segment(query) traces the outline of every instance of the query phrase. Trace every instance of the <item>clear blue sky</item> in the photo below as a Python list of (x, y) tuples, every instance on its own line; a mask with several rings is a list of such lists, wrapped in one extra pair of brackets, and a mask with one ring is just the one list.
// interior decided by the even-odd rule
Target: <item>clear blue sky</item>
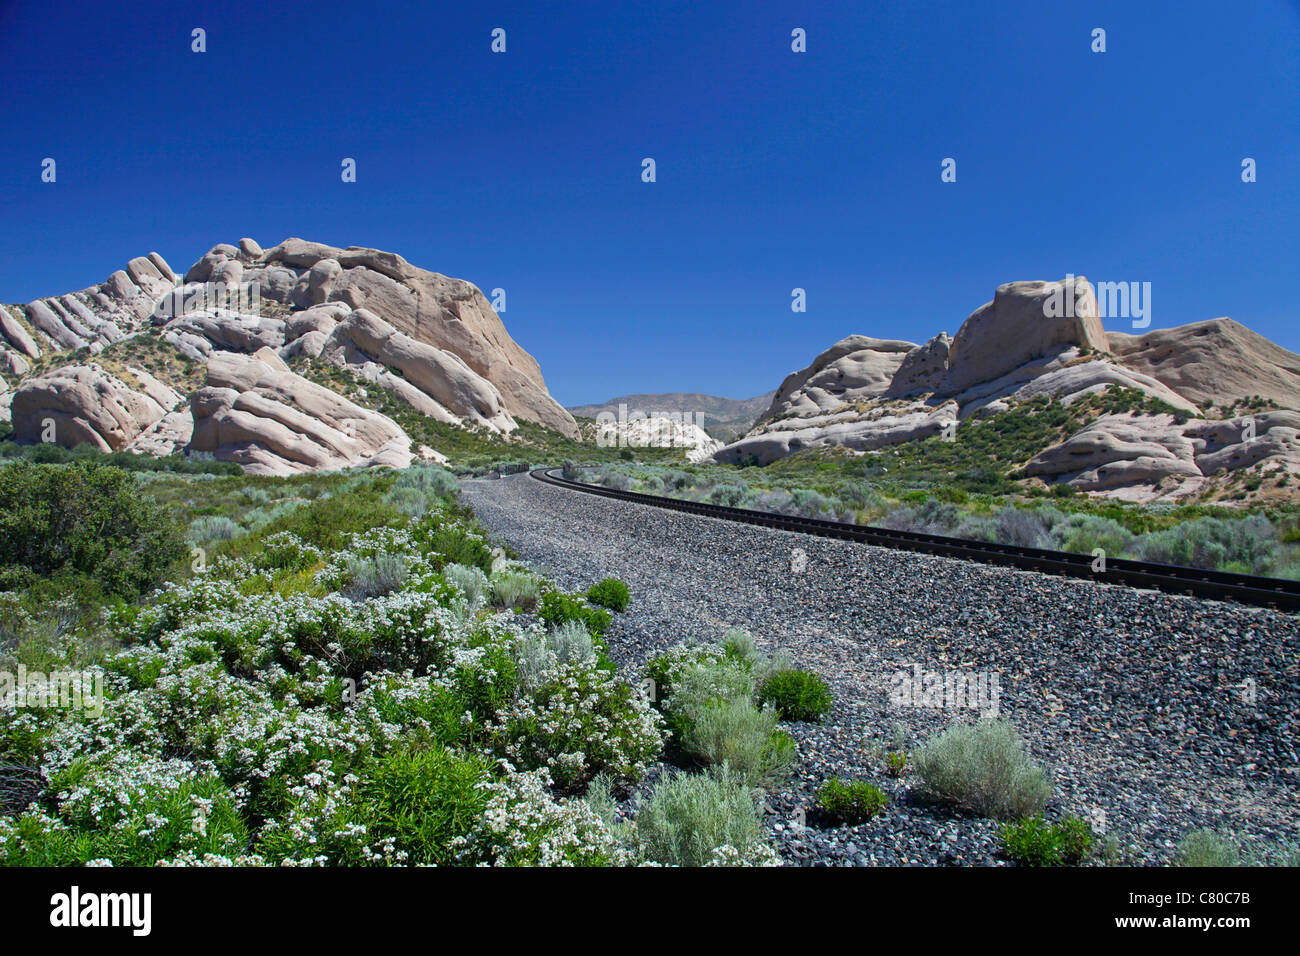
[[(507, 291), (506, 327), (539, 360), (554, 396), (569, 405), (631, 392), (702, 391), (742, 398), (765, 391), (850, 332), (918, 341), (955, 328), (1004, 281), (1064, 276), (1152, 282), (1153, 329), (1227, 315), (1300, 352), (1300, 4), (1292, 0), (838, 2), (444, 3), (0, 2), (0, 302), (22, 302), (99, 283), (133, 256), (156, 250), (182, 271), (214, 244), (251, 236), (267, 247), (287, 236), (393, 250), (424, 267)], [(358, 160), (358, 183), (340, 182), (342, 157)], [(808, 313), (790, 312), (791, 288), (807, 289)], [(191, 28), (206, 28), (208, 52), (190, 53)], [(40, 183), (40, 161), (56, 158), (58, 183)], [(942, 158), (957, 158), (957, 183), (940, 183)], [(493, 27), (507, 29), (507, 53), (489, 52)], [(1241, 183), (1240, 161), (1257, 159), (1258, 183)], [(792, 28), (807, 29), (807, 54), (790, 51)], [(1090, 52), (1092, 28), (1106, 28), (1108, 52)], [(658, 182), (641, 182), (641, 158), (656, 159)]]

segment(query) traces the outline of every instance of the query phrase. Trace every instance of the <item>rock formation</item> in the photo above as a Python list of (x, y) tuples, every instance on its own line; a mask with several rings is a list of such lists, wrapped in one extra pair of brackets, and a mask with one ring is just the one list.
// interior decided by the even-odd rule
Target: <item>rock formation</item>
[[(416, 410), (439, 421), (505, 435), (529, 419), (576, 438), (577, 424), (548, 394), (537, 363), (510, 336), (482, 293), (470, 283), (414, 267), (396, 254), (359, 247), (339, 248), (292, 238), (266, 250), (250, 238), (214, 246), (180, 277), (156, 252), (133, 260), (96, 287), (0, 310), (0, 416), (13, 419), (18, 441), (40, 441), (46, 419), (53, 419), (58, 442), (71, 446), (88, 440), (98, 447), (164, 455), (190, 448), (245, 463), (250, 470), (275, 472), (410, 460), (401, 430), (391, 421), (288, 370), (285, 361), (331, 364), (388, 390)], [(138, 355), (151, 354), (159, 342), (179, 360), (208, 366), (208, 386), (180, 409), (184, 396), (135, 367)], [(258, 372), (258, 382), (228, 393), (235, 367)], [(46, 361), (53, 352), (56, 367), (39, 376), (31, 376), (34, 360)], [(186, 382), (171, 382), (187, 395), (194, 387), (188, 372)], [(334, 432), (344, 425), (357, 431), (340, 439)], [(96, 365), (81, 356), (103, 356)]]
[(1300, 419), (1294, 411), (1265, 412), (1250, 418), (1206, 419), (1208, 410), (1252, 399), (1300, 410), (1300, 358), (1227, 318), (1137, 335), (1104, 332), (1091, 286), (1082, 276), (1057, 282), (1014, 282), (999, 286), (993, 300), (971, 314), (951, 339), (944, 331), (921, 346), (855, 335), (838, 342), (806, 368), (786, 378), (766, 414), (749, 433), (715, 453), (717, 461), (767, 463), (804, 449), (829, 446), (866, 451), (941, 434), (948, 423), (1006, 411), (1034, 399), (1049, 398), (1069, 405), (1086, 396), (1116, 387), (1136, 390), (1170, 413), (1106, 415), (1025, 463), (1025, 475), (1067, 483), (1080, 490), (1140, 498), (1193, 494), (1217, 473), (1258, 465), (1300, 473), (1295, 427)]
[(239, 462), (249, 473), (275, 475), (373, 465), (403, 468), (411, 463), (410, 439), (390, 418), (357, 405), (334, 392), (293, 373), (275, 353), (265, 347), (252, 356), (217, 351), (209, 359), (207, 385), (191, 396), (193, 427), (190, 450), (213, 454), (218, 460)]

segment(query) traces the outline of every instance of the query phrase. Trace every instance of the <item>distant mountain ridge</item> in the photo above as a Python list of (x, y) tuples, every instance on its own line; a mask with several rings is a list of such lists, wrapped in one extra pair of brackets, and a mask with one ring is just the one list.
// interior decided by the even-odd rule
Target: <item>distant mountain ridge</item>
[(574, 406), (565, 409), (576, 417), (596, 419), (603, 411), (617, 415), (620, 404), (626, 405), (629, 413), (636, 410), (648, 413), (691, 414), (698, 420), (702, 416), (702, 426), (709, 435), (722, 441), (730, 441), (748, 431), (768, 408), (777, 393), (769, 392), (752, 398), (736, 399), (698, 393), (676, 393), (636, 394), (613, 398), (603, 403)]

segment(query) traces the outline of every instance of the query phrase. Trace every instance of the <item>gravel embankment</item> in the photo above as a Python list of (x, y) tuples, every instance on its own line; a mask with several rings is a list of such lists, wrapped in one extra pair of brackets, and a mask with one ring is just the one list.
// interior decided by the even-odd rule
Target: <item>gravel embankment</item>
[[(1047, 815), (1104, 813), (1105, 829), (1131, 848), (1127, 863), (1165, 863), (1186, 831), (1207, 825), (1233, 831), (1254, 847), (1300, 841), (1300, 803), (1297, 798), (1300, 615), (1103, 585), (725, 522), (568, 491), (522, 476), (462, 483), (465, 498), (491, 533), (566, 588), (581, 588), (609, 574), (627, 581), (634, 599), (611, 631), (612, 653), (627, 667), (691, 636), (715, 641), (727, 627), (744, 627), (769, 651), (784, 647), (800, 666), (816, 670), (831, 683), (837, 702), (823, 724), (785, 724), (800, 746), (796, 778), (769, 798), (769, 823), (783, 860), (790, 863), (867, 864), (996, 864), (996, 823), (925, 805), (913, 774), (890, 779), (863, 741), (887, 741), (899, 724), (913, 746), (960, 715), (951, 709), (890, 705), (890, 685), (899, 671), (966, 671), (998, 676), (998, 712), (1016, 725), (1034, 756), (1054, 770), (1056, 789)], [(865, 826), (834, 829), (799, 826), (800, 810), (812, 810), (814, 791), (826, 777), (863, 776), (896, 795), (886, 812)], [(793, 572), (795, 548), (806, 552), (806, 568)]]

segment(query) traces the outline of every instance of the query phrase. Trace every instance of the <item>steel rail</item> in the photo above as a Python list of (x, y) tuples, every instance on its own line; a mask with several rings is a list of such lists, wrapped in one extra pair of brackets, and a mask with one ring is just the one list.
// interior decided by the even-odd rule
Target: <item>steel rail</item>
[(530, 476), (545, 483), (576, 491), (650, 506), (811, 535), (1019, 568), (1026, 570), (1228, 601), (1300, 612), (1300, 581), (1215, 571), (1105, 556), (1104, 571), (1094, 571), (1095, 556), (979, 541), (752, 510), (621, 490), (569, 480), (554, 474), (555, 469), (533, 469)]

